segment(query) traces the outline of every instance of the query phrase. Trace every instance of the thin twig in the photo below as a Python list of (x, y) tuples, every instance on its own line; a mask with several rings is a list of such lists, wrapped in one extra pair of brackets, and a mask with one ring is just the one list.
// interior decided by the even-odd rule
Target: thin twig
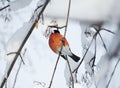
[[(8, 77), (5, 77), (2, 81), (2, 82), (0, 86), (0, 88), (3, 88), (10, 74), (11, 73), (15, 63), (16, 63), (17, 59), (19, 55), (20, 54), (16, 54), (13, 60), (13, 61), (10, 66), (7, 73), (6, 72), (7, 76)], [(23, 48), (25, 44), (32, 32), (35, 26), (36, 22), (34, 22), (34, 23), (30, 29), (28, 33), (20, 46), (20, 47), (17, 52), (20, 53)], [(46, 0), (46, 1), (43, 7), (40, 12), (39, 11), (38, 18), (35, 20), (39, 20), (41, 14), (42, 14), (50, 0)]]
[[(22, 65), (23, 60), (22, 62), (23, 59), (21, 59), (20, 64), (15, 77), (14, 83), (12, 88), (14, 88), (16, 83), (19, 72)], [(27, 49), (26, 48), (23, 54), (23, 57), (22, 56), (19, 58), (23, 58), (24, 56), (26, 52)], [(24, 63), (23, 62), (23, 64), (24, 64)]]
[(18, 74), (22, 65), (22, 61), (20, 61), (20, 64), (15, 77), (14, 83), (12, 88), (14, 88), (17, 80)]
[[(99, 35), (100, 37), (104, 47), (107, 53), (107, 49), (103, 39), (100, 33), (101, 30), (104, 30), (113, 34), (115, 34), (115, 33), (109, 30), (102, 28), (101, 29), (101, 25), (96, 25), (98, 26), (91, 25), (93, 26), (90, 26), (94, 28), (96, 32), (93, 37), (88, 47), (88, 49), (86, 49), (86, 51), (81, 61), (78, 66), (73, 72), (78, 70), (78, 69), (83, 61), (91, 45), (93, 41), (94, 38), (95, 40), (95, 52), (94, 57), (90, 60), (93, 61), (92, 67), (95, 66), (95, 62), (96, 54), (96, 49), (97, 47), (96, 44), (97, 46), (96, 42), (96, 38), (99, 33)], [(96, 86), (96, 88), (97, 88), (97, 87)]]
[(69, 17), (71, 4), (71, 0), (69, 0), (68, 10), (67, 15), (66, 24), (65, 28), (64, 37), (66, 36), (68, 24)]
[[(96, 57), (97, 53), (96, 55), (97, 51), (97, 41), (95, 36), (95, 50), (93, 63), (92, 68), (93, 66), (93, 74), (94, 72), (94, 68), (96, 65), (95, 66)], [(98, 32), (98, 34), (99, 34), (99, 33)]]
[(37, 7), (34, 12), (35, 12), (44, 5), (41, 5)]
[(77, 77), (77, 73), (79, 72), (75, 71), (75, 79), (74, 79), (77, 84), (78, 82)]
[(66, 55), (66, 58), (68, 66), (70, 73), (71, 76), (70, 79), (71, 77), (70, 81), (72, 81), (72, 88), (74, 88), (74, 79), (72, 73), (71, 67), (68, 59)]
[(110, 83), (112, 79), (116, 69), (120, 61), (120, 58), (119, 58), (114, 68), (112, 73), (111, 74), (110, 78), (106, 86), (106, 88), (109, 88)]
[(20, 53), (15, 52), (11, 52), (6, 55), (16, 54), (19, 54), (20, 57), (22, 62), (23, 62), (24, 65), (25, 63)]
[[(116, 33), (112, 31), (101, 27), (101, 25), (95, 25), (95, 26), (93, 25), (90, 27), (92, 27), (97, 31), (102, 31), (103, 30), (109, 32), (113, 34), (114, 34)], [(104, 41), (100, 33), (101, 32), (98, 33), (100, 37), (104, 47), (106, 51), (107, 53), (108, 51), (106, 45), (104, 42)], [(95, 27), (96, 26), (97, 26), (98, 27)]]
[[(96, 36), (94, 40), (95, 40), (95, 49), (93, 58), (90, 60), (89, 64), (91, 67), (94, 74), (94, 68), (95, 64), (96, 54), (97, 45), (96, 42), (97, 44), (96, 40)], [(92, 61), (92, 65), (91, 63)]]
[(99, 34), (99, 35), (103, 44), (104, 47), (107, 53), (108, 53), (108, 51), (105, 43), (100, 33)]
[[(56, 70), (60, 57), (61, 53), (59, 53), (56, 63), (54, 69), (50, 83), (48, 88), (52, 88), (51, 87), (53, 80)], [(62, 49), (62, 48), (61, 47), (61, 49)]]
[(73, 71), (74, 73), (77, 69), (78, 71), (78, 69), (82, 63), (87, 53), (90, 48), (91, 45), (93, 41), (96, 37), (97, 35), (100, 31), (98, 30), (93, 36), (93, 37), (87, 49), (86, 50), (86, 51), (84, 55), (76, 69)]
[(0, 12), (1, 11), (5, 9), (11, 5), (8, 5), (2, 8), (0, 8)]
[[(62, 48), (63, 50), (64, 41), (62, 41), (63, 45), (62, 46), (59, 54), (57, 59), (53, 73), (50, 83), (48, 88), (52, 88), (51, 87), (55, 73), (59, 59), (60, 59)], [(65, 27), (64, 38), (65, 38), (67, 30), (68, 24), (69, 15), (70, 11), (71, 0), (69, 0), (68, 11), (67, 13), (66, 26), (63, 27)], [(56, 26), (55, 25), (55, 27), (56, 27)]]
[[(67, 32), (68, 24), (69, 17), (71, 4), (71, 0), (69, 0), (68, 9), (67, 16), (65, 29), (64, 36), (65, 37)], [(69, 61), (68, 60), (67, 55), (66, 58), (68, 65), (71, 76), (72, 84), (72, 88), (74, 88), (74, 79), (72, 73), (72, 72)]]
[[(97, 50), (97, 45), (96, 36), (95, 39), (95, 50), (93, 62), (92, 67), (93, 74), (94, 74), (94, 69), (96, 56)], [(97, 84), (96, 84), (94, 75), (93, 75), (95, 88), (97, 88)], [(99, 34), (99, 33), (98, 32), (98, 34)]]
[[(104, 47), (106, 51), (107, 53), (108, 51), (106, 45), (104, 42), (104, 41), (99, 31), (98, 35), (99, 35)], [(106, 29), (106, 30), (102, 28), (100, 27), (102, 26), (98, 26), (98, 30), (95, 26), (94, 28), (97, 32), (98, 31), (104, 30), (109, 32), (110, 31)], [(111, 30), (110, 33), (113, 33)]]
[(58, 63), (60, 58), (63, 47), (64, 43), (64, 41), (60, 41), (62, 42), (62, 46), (59, 53), (56, 63), (54, 69), (50, 83), (48, 88), (51, 88), (52, 82), (53, 84), (53, 79), (55, 74)]
[(78, 69), (83, 61), (91, 45), (94, 39), (93, 37), (87, 49), (86, 50), (85, 54), (84, 55), (76, 69), (71, 73), (73, 73), (78, 70)]
[(48, 88), (51, 88), (52, 82), (53, 84), (53, 79), (55, 74), (58, 63), (60, 58), (63, 47), (64, 43), (64, 41), (60, 41), (62, 42), (62, 46), (59, 53), (56, 63), (54, 69), (50, 83)]
[(113, 34), (114, 34), (116, 33), (112, 31), (104, 28), (99, 28), (102, 30), (104, 30)]

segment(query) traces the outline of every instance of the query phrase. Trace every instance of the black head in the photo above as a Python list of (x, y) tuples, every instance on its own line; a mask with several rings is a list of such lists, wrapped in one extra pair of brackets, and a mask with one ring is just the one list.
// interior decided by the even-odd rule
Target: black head
[(54, 30), (54, 33), (60, 33), (59, 30)]

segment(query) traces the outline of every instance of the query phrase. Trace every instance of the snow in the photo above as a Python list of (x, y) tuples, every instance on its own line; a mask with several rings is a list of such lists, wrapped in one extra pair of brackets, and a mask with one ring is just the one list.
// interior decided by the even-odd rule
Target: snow
[(11, 10), (15, 11), (23, 8), (29, 5), (32, 1), (33, 0), (24, 0), (26, 1), (22, 0), (17, 0), (13, 1), (9, 3)]
[[(39, 22), (38, 29), (35, 28), (32, 33), (30, 37), (24, 47), (21, 53), (22, 56), (26, 48), (26, 52), (23, 57), (25, 64), (25, 65), (22, 64), (17, 80), (15, 87), (16, 88), (47, 88), (49, 85), (52, 75), (54, 68), (58, 55), (53, 53), (48, 44), (48, 39), (45, 38), (44, 33), (46, 29), (46, 26), (50, 24), (52, 19), (57, 20), (60, 26), (65, 24), (65, 20), (64, 19), (50, 18), (51, 19), (46, 18), (45, 19), (45, 25)], [(11, 55), (6, 58), (6, 53), (13, 52), (17, 51), (21, 43), (21, 42), (25, 37), (26, 33), (28, 33), (29, 29), (34, 21), (37, 15), (37, 11), (35, 14), (33, 22), (29, 21), (29, 20), (33, 14), (35, 7), (40, 4), (38, 3), (37, 5), (37, 1), (35, 1), (27, 0), (25, 4), (24, 4), (20, 7), (16, 8), (16, 12), (13, 11), (8, 14), (11, 15), (11, 19), (9, 22), (5, 22), (3, 18), (1, 16), (0, 19), (0, 82), (1, 84), (1, 79), (3, 79), (7, 64), (8, 63), (13, 61), (9, 59), (13, 59), (14, 55)], [(105, 51), (100, 41), (98, 41), (98, 45), (99, 47), (97, 50), (97, 59), (96, 63), (98, 67), (95, 72), (95, 77), (91, 78), (88, 78), (91, 76), (88, 76), (84, 75), (86, 69), (88, 72), (92, 72), (90, 66), (89, 68), (88, 63), (90, 59), (93, 55), (89, 54), (94, 52), (93, 47), (89, 49), (91, 50), (88, 54), (85, 59), (85, 63), (82, 64), (78, 71), (78, 83), (75, 83), (75, 88), (87, 88), (87, 86), (83, 80), (82, 78), (84, 77), (88, 77), (87, 83), (90, 85), (89, 88), (95, 88), (94, 83), (92, 83), (95, 79), (96, 77), (96, 81), (99, 81), (99, 79), (104, 71), (109, 67), (108, 65), (110, 64), (106, 64), (108, 59), (104, 59), (104, 55)], [(80, 25), (79, 21), (71, 20), (69, 20), (68, 28), (66, 37), (69, 42), (70, 47), (73, 53), (82, 58), (84, 51), (82, 50), (85, 44), (87, 47), (89, 43), (91, 38), (90, 35), (88, 39), (85, 39), (84, 32), (84, 31), (80, 29), (86, 29), (84, 28), (85, 26), (84, 25), (80, 27)], [(52, 86), (52, 88), (59, 88), (63, 87), (64, 88), (68, 88), (69, 85), (70, 87), (70, 75), (66, 61), (62, 58), (60, 58), (55, 75)], [(14, 78), (21, 60), (19, 57), (10, 76), (7, 83), (8, 83), (8, 88), (12, 88)], [(111, 84), (110, 83), (110, 88), (119, 88), (119, 84), (120, 78), (118, 77), (119, 73), (119, 65), (117, 69), (117, 70)], [(99, 19), (99, 9), (98, 12), (94, 6), (98, 6), (98, 4), (91, 6), (95, 3), (99, 3), (97, 1), (95, 2), (85, 3), (85, 1), (81, 1), (85, 4), (86, 7), (89, 3), (91, 7), (92, 6), (90, 9), (94, 8), (92, 12), (97, 11), (98, 13), (93, 14), (89, 15), (87, 14), (88, 17), (95, 17), (90, 15), (93, 15), (98, 16), (93, 20)], [(104, 35), (104, 40), (106, 40), (105, 43), (109, 46), (111, 40), (113, 36), (113, 35), (110, 34), (105, 32), (101, 32), (102, 35)], [(47, 11), (49, 16), (54, 16), (54, 12), (49, 12), (50, 11), (55, 11), (53, 10), (49, 10), (51, 5), (50, 4), (45, 13), (47, 13)], [(71, 60), (69, 60), (72, 67), (72, 70), (74, 70), (78, 64), (79, 63), (76, 63)], [(58, 11), (58, 13), (56, 12), (55, 16), (59, 16), (59, 12), (62, 18), (66, 11), (64, 8), (64, 12), (62, 13)], [(107, 24), (107, 27), (115, 31), (114, 27), (109, 25), (111, 24)], [(102, 12), (109, 11), (109, 7), (104, 7), (100, 6), (102, 7), (101, 12), (103, 8), (108, 8), (104, 10)], [(72, 13), (71, 18), (73, 18), (76, 13)], [(78, 14), (79, 16), (79, 12), (74, 19), (78, 19)], [(61, 29), (60, 31), (63, 35), (64, 31), (64, 30)], [(59, 8), (63, 9), (61, 6), (57, 7), (57, 4), (55, 8)], [(107, 3), (111, 6), (112, 0), (110, 0), (111, 2)], [(102, 13), (102, 17), (104, 18), (104, 14), (106, 13)], [(87, 30), (93, 33), (91, 34), (94, 35), (93, 31)], [(0, 14), (4, 15), (7, 13), (0, 13)], [(102, 58), (103, 59), (99, 63), (100, 58)], [(76, 0), (74, 4), (79, 1)], [(102, 2), (101, 1), (100, 5), (104, 3)], [(70, 9), (73, 11), (74, 9), (75, 8)], [(84, 19), (86, 17), (80, 17)], [(24, 0), (21, 0), (21, 4), (22, 2)], [(85, 15), (81, 15), (82, 16), (87, 16)], [(16, 7), (16, 3), (14, 6)], [(29, 6), (25, 5), (29, 4)], [(106, 5), (106, 3), (103, 4)], [(66, 7), (66, 2), (65, 5)], [(89, 18), (92, 19), (94, 18)], [(87, 69), (84, 68), (86, 67)], [(38, 83), (35, 82), (37, 81)], [(43, 84), (38, 84), (41, 83)]]
[(78, 83), (75, 83), (74, 86), (74, 88), (85, 88), (83, 86)]

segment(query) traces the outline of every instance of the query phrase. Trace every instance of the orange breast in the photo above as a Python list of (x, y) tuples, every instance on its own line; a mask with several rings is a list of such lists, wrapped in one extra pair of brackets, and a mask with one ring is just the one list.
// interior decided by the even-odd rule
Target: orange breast
[(68, 42), (67, 41), (63, 36), (58, 33), (54, 33), (56, 34), (51, 34), (49, 40), (49, 45), (52, 50), (56, 53), (58, 48), (61, 48), (63, 45), (68, 46), (69, 46)]

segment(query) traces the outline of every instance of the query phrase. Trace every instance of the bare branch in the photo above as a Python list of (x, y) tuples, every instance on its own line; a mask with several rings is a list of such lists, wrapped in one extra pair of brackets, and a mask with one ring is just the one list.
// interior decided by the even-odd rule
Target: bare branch
[[(113, 33), (113, 32), (103, 28), (102, 29), (100, 25), (97, 25), (97, 28), (93, 26), (93, 28), (97, 31), (99, 31), (103, 30), (107, 31), (111, 33)], [(100, 37), (104, 47), (106, 51), (107, 53), (108, 51), (106, 45), (104, 42), (104, 41), (100, 33), (100, 32), (98, 34)]]
[[(23, 60), (22, 62), (23, 59), (22, 59), (24, 56), (26, 52), (27, 49), (26, 48), (23, 54), (23, 57), (20, 55), (21, 57), (21, 61), (19, 65), (19, 67), (16, 74), (13, 86), (12, 88), (15, 88), (15, 86), (19, 72), (22, 65)], [(24, 63), (23, 62), (23, 64), (24, 64)]]
[(68, 10), (67, 14), (66, 25), (64, 35), (65, 38), (66, 35), (68, 24), (69, 17), (71, 4), (71, 0), (69, 0)]
[(0, 8), (0, 12), (1, 11), (5, 9), (11, 5), (8, 5), (2, 8)]
[(103, 44), (104, 49), (105, 47), (106, 52), (108, 52), (106, 45), (100, 33), (99, 34), (99, 35)]
[(104, 28), (101, 28), (101, 30), (104, 30), (113, 34), (115, 34), (115, 32), (109, 30)]
[[(53, 80), (56, 70), (60, 57), (61, 53), (59, 53), (56, 63), (54, 69), (50, 83), (48, 88), (52, 88), (51, 87)], [(62, 49), (62, 48), (61, 47), (61, 49)]]
[(78, 69), (82, 63), (90, 47), (91, 46), (94, 39), (93, 37), (87, 49), (86, 50), (86, 51), (84, 55), (76, 69), (71, 73), (73, 73), (78, 70)]
[(112, 79), (116, 69), (120, 61), (120, 58), (119, 58), (114, 68), (109, 80), (106, 86), (106, 88), (109, 88), (110, 83)]
[(71, 67), (68, 59), (66, 55), (66, 58), (68, 66), (70, 73), (71, 77), (70, 78), (71, 83), (72, 81), (72, 88), (74, 88), (74, 79), (72, 73)]
[[(94, 68), (93, 67), (95, 66), (96, 52), (98, 51), (96, 51), (97, 47), (96, 40), (96, 36), (95, 38), (95, 46), (94, 55), (92, 59), (90, 60), (89, 64), (93, 69), (93, 73), (94, 72)], [(91, 62), (92, 62), (92, 63), (91, 64)]]
[[(63, 49), (64, 41), (62, 41), (62, 46), (57, 59), (53, 73), (50, 83), (48, 88), (51, 88), (52, 83), (54, 76), (57, 66), (59, 59), (60, 58), (62, 49)], [(67, 15), (66, 24), (65, 28), (64, 37), (65, 38), (67, 31), (68, 22), (70, 10), (71, 0), (69, 0), (68, 10)], [(53, 27), (59, 28), (57, 26), (57, 25)], [(52, 27), (52, 26), (51, 25), (51, 27)]]
[(78, 69), (82, 63), (87, 53), (91, 46), (94, 39), (96, 39), (97, 35), (99, 34), (100, 30), (98, 30), (98, 32), (97, 30), (95, 34), (94, 34), (92, 39), (88, 47), (89, 48), (87, 48), (85, 53), (78, 66), (73, 72), (75, 72), (77, 69), (78, 71)]
[(19, 67), (16, 74), (13, 86), (12, 88), (15, 88), (15, 85), (17, 80), (18, 74), (20, 70), (22, 64), (22, 60), (19, 65)]
[(11, 53), (6, 54), (8, 55), (15, 54), (19, 54), (20, 58), (24, 65), (25, 63), (20, 53), (15, 52), (11, 52)]

